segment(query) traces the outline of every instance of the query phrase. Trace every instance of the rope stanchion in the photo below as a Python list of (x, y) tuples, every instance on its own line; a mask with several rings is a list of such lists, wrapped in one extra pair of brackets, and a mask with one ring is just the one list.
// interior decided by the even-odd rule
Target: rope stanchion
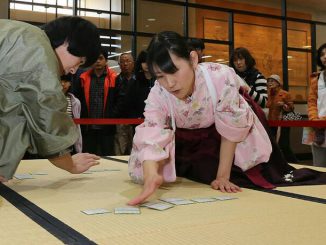
[(76, 124), (87, 125), (107, 125), (124, 124), (128, 124), (135, 125), (140, 124), (145, 120), (143, 119), (136, 119), (138, 118), (132, 119), (110, 118), (83, 118), (79, 119), (75, 118), (76, 119), (73, 119)]
[(283, 121), (285, 120), (269, 120), (269, 126), (274, 127), (280, 126), (281, 127), (309, 127), (322, 128), (326, 128), (326, 121), (324, 120), (317, 121), (303, 120), (292, 120), (294, 121), (289, 120)]

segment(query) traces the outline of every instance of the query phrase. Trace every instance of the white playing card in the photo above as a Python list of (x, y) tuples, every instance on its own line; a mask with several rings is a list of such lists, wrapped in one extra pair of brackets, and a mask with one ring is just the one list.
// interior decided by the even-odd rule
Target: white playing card
[(122, 171), (119, 169), (91, 169), (86, 172), (95, 172), (93, 173), (98, 172), (103, 172), (118, 171)]
[(15, 178), (20, 180), (27, 179), (34, 179), (34, 177), (30, 174), (15, 174), (14, 176)]
[(97, 209), (92, 209), (84, 210), (80, 211), (88, 215), (101, 214), (107, 213), (111, 213), (112, 212), (108, 210), (103, 208), (95, 208)]
[(117, 207), (119, 208), (115, 208), (114, 211), (115, 214), (140, 214), (140, 209), (137, 207)]
[(161, 198), (160, 200), (176, 205), (184, 205), (191, 204), (195, 203), (193, 201), (181, 198)]
[(29, 174), (33, 175), (48, 175), (48, 173), (44, 172), (33, 172)]
[(191, 200), (196, 202), (199, 203), (211, 202), (215, 202), (217, 200), (215, 198), (209, 197), (207, 198), (192, 198)]
[(173, 207), (173, 205), (168, 203), (164, 203), (160, 202), (161, 203), (146, 203), (142, 205), (140, 205), (151, 209), (159, 210), (161, 211), (166, 210)]
[(119, 169), (106, 169), (103, 171), (122, 171)]
[(213, 197), (217, 200), (222, 201), (229, 200), (238, 199), (238, 197), (223, 196), (219, 196), (217, 197)]

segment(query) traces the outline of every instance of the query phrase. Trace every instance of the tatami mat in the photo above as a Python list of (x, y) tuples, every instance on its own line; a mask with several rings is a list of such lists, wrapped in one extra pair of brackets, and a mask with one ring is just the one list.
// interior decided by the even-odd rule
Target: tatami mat
[[(178, 206), (165, 211), (158, 211), (142, 208), (140, 215), (116, 215), (112, 213), (92, 216), (83, 214), (81, 210), (97, 208), (105, 208), (111, 210), (116, 207), (125, 206), (126, 202), (141, 190), (140, 186), (130, 182), (127, 172), (127, 164), (102, 159), (101, 164), (92, 169), (108, 169), (121, 171), (108, 171), (89, 174), (72, 175), (54, 167), (46, 160), (26, 160), (21, 163), (17, 173), (45, 172), (49, 175), (35, 176), (35, 179), (19, 180), (11, 180), (8, 186), (54, 216), (95, 242), (101, 244), (231, 244), (324, 244), (326, 240), (326, 205), (314, 203), (247, 189), (243, 189), (243, 192), (231, 195), (240, 198), (235, 200)], [(177, 183), (166, 185), (158, 191), (152, 199), (156, 199), (160, 197), (176, 197), (187, 198), (219, 196), (223, 194), (204, 185), (181, 179)], [(325, 189), (325, 186), (317, 186), (321, 189)], [(127, 159), (127, 157), (120, 157), (120, 159)]]
[(0, 195), (0, 244), (13, 245), (22, 244), (46, 244), (50, 245), (63, 244), (49, 233), (33, 221), (26, 216), (15, 207), (8, 202)]

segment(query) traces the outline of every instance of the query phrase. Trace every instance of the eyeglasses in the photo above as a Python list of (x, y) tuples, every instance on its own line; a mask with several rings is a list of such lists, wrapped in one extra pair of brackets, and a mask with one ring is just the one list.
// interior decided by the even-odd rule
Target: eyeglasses
[(121, 61), (123, 62), (119, 62), (119, 64), (129, 64), (134, 62), (131, 61)]

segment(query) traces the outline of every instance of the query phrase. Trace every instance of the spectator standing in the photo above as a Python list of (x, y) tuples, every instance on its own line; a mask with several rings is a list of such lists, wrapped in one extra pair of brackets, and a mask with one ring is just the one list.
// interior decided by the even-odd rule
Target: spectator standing
[[(120, 74), (116, 78), (116, 83), (117, 91), (116, 95), (117, 97), (116, 102), (118, 106), (119, 113), (119, 117), (128, 118), (129, 111), (128, 110), (129, 105), (127, 99), (126, 91), (129, 84), (133, 82), (135, 78), (133, 74), (134, 68), (134, 61), (133, 56), (129, 53), (122, 53), (119, 58), (119, 65), (121, 70)], [(129, 155), (132, 147), (133, 127), (132, 125), (123, 124), (119, 125), (116, 125), (116, 130), (114, 142), (115, 155)]]
[[(293, 111), (294, 107), (292, 99), (290, 93), (282, 89), (282, 85), (280, 77), (275, 74), (270, 76), (267, 80), (268, 92), (268, 101), (266, 106), (269, 110), (268, 119), (271, 120), (282, 120), (282, 114)], [(298, 162), (298, 161), (293, 152), (290, 145), (290, 127), (271, 127), (272, 132), (279, 145), (282, 152), (284, 156), (288, 162), (294, 163)], [(277, 133), (279, 128), (279, 134)]]
[[(72, 118), (80, 118), (81, 106), (79, 99), (74, 96), (70, 91), (71, 91), (72, 81), (71, 82), (72, 77), (71, 74), (67, 74), (69, 75), (65, 75), (61, 76), (61, 82), (63, 93), (65, 94), (67, 102), (67, 114)], [(78, 138), (73, 147), (72, 148), (72, 152), (75, 153), (81, 153), (82, 151), (82, 138), (80, 125), (77, 125), (78, 131)]]
[(131, 118), (144, 118), (144, 114), (143, 116), (145, 106), (145, 102), (151, 89), (154, 85), (155, 79), (150, 73), (146, 62), (147, 56), (147, 51), (141, 51), (138, 56), (136, 61), (135, 70), (135, 79), (128, 86), (127, 96), (128, 104), (128, 116)]
[[(326, 65), (326, 42), (319, 47), (317, 51), (317, 64), (320, 68), (321, 71), (311, 74), (310, 79), (310, 87), (308, 99), (308, 114), (309, 120), (326, 120), (326, 75), (325, 71)], [(326, 167), (326, 151), (325, 132), (325, 128), (304, 128), (303, 143), (306, 144), (310, 144), (312, 148), (313, 160), (314, 166)]]
[[(115, 98), (116, 88), (115, 83), (116, 73), (107, 66), (107, 52), (103, 49), (101, 53), (92, 68), (80, 75), (79, 84), (77, 82), (74, 90), (81, 103), (81, 118), (115, 118), (117, 115)], [(114, 155), (114, 143), (115, 125), (82, 125), (83, 147), (83, 151), (94, 153), (102, 156), (109, 155)]]
[(267, 82), (265, 78), (260, 71), (255, 68), (256, 62), (254, 58), (250, 53), (249, 50), (243, 47), (237, 47), (234, 51), (231, 57), (230, 62), (236, 73), (246, 82), (247, 86), (247, 91), (250, 96), (261, 108), (265, 108), (266, 106), (268, 96), (267, 93)]

